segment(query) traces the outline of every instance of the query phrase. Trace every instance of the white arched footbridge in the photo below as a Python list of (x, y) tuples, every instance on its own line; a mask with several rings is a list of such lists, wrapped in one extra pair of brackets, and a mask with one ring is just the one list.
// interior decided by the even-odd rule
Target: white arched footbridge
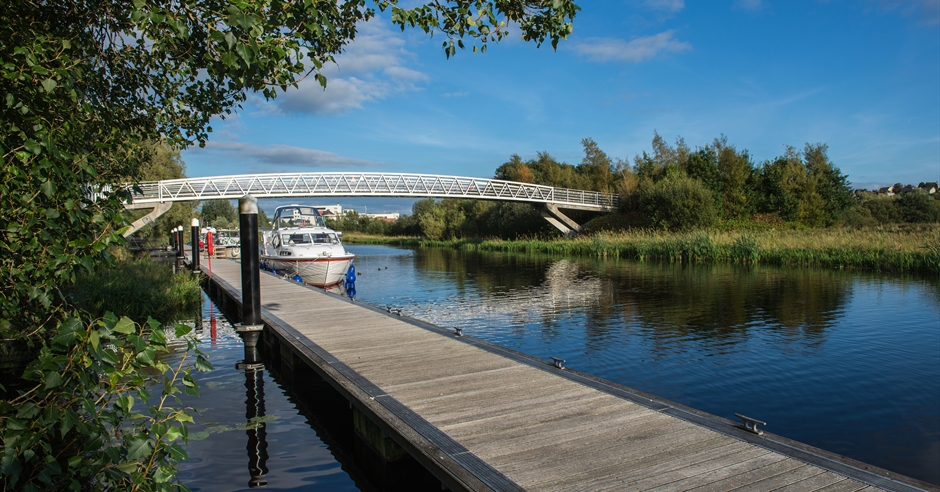
[(320, 197), (354, 196), (359, 197), (444, 198), (484, 199), (532, 203), (539, 207), (543, 217), (563, 232), (569, 234), (581, 230), (579, 225), (559, 211), (559, 208), (603, 212), (616, 210), (620, 198), (613, 194), (483, 178), (419, 174), (369, 173), (332, 173), (287, 173), (221, 176), (178, 179), (139, 183), (139, 192), (134, 191), (132, 203), (126, 206), (133, 209), (154, 208), (151, 213), (137, 221), (125, 235), (129, 235), (166, 212), (173, 202), (224, 199), (237, 199), (249, 194), (257, 198)]

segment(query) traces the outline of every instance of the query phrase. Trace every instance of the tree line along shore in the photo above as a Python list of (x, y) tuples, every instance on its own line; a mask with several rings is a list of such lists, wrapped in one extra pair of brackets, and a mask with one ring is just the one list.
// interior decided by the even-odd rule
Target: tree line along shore
[(544, 151), (526, 162), (516, 154), (495, 170), (494, 177), (499, 179), (620, 194), (621, 206), (614, 214), (571, 213), (585, 229), (578, 239), (561, 239), (532, 206), (526, 204), (455, 199), (421, 200), (414, 204), (411, 214), (391, 223), (352, 213), (327, 220), (331, 227), (344, 231), (351, 242), (461, 247), (475, 250), (553, 253), (665, 261), (696, 262), (702, 261), (869, 269), (883, 271), (940, 273), (940, 198), (936, 182), (892, 186), (877, 190), (854, 190), (847, 176), (830, 161), (826, 144), (806, 144), (802, 150), (788, 146), (783, 155), (757, 164), (747, 150), (739, 150), (723, 136), (701, 147), (690, 148), (680, 136), (672, 146), (654, 132), (651, 152), (641, 152), (630, 162), (608, 157), (591, 138), (583, 139), (584, 157), (578, 165), (560, 162)]

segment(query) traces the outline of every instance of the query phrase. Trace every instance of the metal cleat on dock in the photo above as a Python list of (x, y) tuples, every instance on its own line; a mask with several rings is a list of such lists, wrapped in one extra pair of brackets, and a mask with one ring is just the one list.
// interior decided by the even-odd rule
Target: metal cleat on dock
[(463, 336), (463, 332), (462, 334), (463, 329), (459, 327), (454, 327), (455, 333), (456, 336), (459, 337)]
[(766, 422), (751, 418), (735, 412), (735, 416), (742, 420), (743, 425), (744, 429), (750, 432), (754, 433), (758, 435), (762, 435), (763, 431), (757, 428), (758, 425), (767, 425)]
[(391, 306), (387, 306), (386, 308), (388, 313), (394, 313), (398, 315), (398, 316), (402, 316), (402, 308), (394, 308)]
[(563, 365), (562, 364), (567, 361), (553, 356), (550, 356), (552, 360), (552, 365), (556, 368), (560, 369), (564, 369)]

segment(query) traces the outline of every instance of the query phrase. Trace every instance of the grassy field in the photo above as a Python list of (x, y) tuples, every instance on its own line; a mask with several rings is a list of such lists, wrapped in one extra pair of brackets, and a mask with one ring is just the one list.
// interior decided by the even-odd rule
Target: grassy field
[(356, 235), (352, 234), (344, 236), (347, 242), (355, 244), (382, 244), (418, 247), (447, 247), (481, 251), (526, 252), (632, 259), (640, 261), (697, 262), (716, 262), (797, 266), (900, 272), (917, 272), (940, 276), (940, 232), (934, 224), (862, 229), (835, 228), (831, 229), (792, 229), (753, 231), (704, 231), (677, 233), (643, 230), (616, 233), (602, 232), (571, 239), (525, 239), (510, 241), (496, 239), (476, 240), (429, 241), (418, 238), (400, 238)]

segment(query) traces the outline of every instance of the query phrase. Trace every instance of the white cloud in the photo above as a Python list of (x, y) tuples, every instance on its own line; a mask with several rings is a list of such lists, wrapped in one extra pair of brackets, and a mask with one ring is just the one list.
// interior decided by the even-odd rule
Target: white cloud
[(643, 0), (643, 6), (649, 9), (654, 10), (670, 12), (678, 12), (684, 8), (684, 0)]
[(469, 92), (462, 91), (460, 92), (454, 92), (446, 93), (442, 94), (442, 97), (449, 98), (458, 98), (467, 97), (469, 94)]
[(251, 102), (258, 106), (262, 112), (279, 114), (292, 113), (335, 114), (361, 108), (368, 102), (383, 99), (399, 92), (421, 90), (419, 84), (428, 80), (427, 75), (406, 66), (407, 61), (415, 57), (404, 48), (405, 42), (398, 34), (389, 29), (385, 21), (375, 18), (368, 22), (359, 24), (356, 38), (337, 59), (337, 63), (324, 66), (322, 72), (327, 78), (327, 86), (324, 90), (312, 76), (298, 83), (298, 88), (291, 88), (272, 102), (265, 101), (259, 96), (253, 96)]
[(936, 25), (940, 24), (940, 1), (936, 0), (869, 0), (881, 9), (887, 11), (900, 11), (904, 16), (917, 18), (920, 23), (928, 25)]
[(759, 11), (767, 7), (763, 0), (739, 0), (734, 4), (733, 8), (753, 12)]
[(615, 61), (636, 63), (666, 53), (676, 53), (691, 50), (692, 46), (688, 43), (677, 40), (673, 38), (674, 31), (669, 30), (656, 35), (634, 39), (628, 43), (620, 39), (606, 38), (594, 38), (575, 45), (575, 50), (593, 61), (600, 62)]
[(250, 164), (262, 164), (265, 172), (276, 172), (281, 169), (312, 168), (373, 168), (384, 164), (346, 157), (329, 152), (287, 145), (279, 145), (262, 146), (240, 142), (226, 141), (219, 142), (210, 140), (203, 151), (221, 155), (229, 162), (235, 158)]

